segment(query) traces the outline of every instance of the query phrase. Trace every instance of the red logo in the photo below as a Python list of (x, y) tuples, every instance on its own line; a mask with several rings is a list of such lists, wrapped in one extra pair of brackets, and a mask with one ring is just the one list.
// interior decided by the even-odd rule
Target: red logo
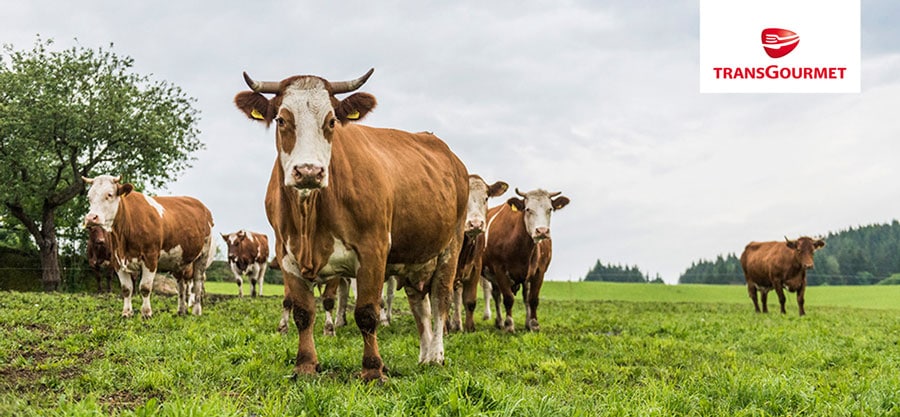
[(761, 35), (762, 41), (762, 45), (766, 53), (772, 58), (780, 58), (788, 54), (795, 49), (799, 42), (799, 35), (792, 31), (784, 29), (774, 28), (767, 28), (762, 31)]

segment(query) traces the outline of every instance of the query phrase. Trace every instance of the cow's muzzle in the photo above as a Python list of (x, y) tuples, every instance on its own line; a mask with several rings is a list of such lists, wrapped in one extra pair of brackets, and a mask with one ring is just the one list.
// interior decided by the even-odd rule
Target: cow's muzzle
[(480, 234), (484, 232), (484, 222), (481, 220), (470, 220), (466, 222), (465, 233), (470, 237), (475, 237)]
[(323, 181), (325, 178), (325, 171), (324, 167), (312, 165), (313, 164), (301, 164), (293, 167), (291, 175), (294, 182), (293, 186), (296, 188), (306, 189), (321, 188)]
[(532, 236), (535, 242), (541, 242), (539, 241), (550, 239), (550, 229), (546, 227), (538, 227)]
[(90, 213), (85, 216), (84, 222), (83, 224), (84, 228), (87, 228), (95, 226), (99, 226), (101, 225), (100, 218), (98, 214)]

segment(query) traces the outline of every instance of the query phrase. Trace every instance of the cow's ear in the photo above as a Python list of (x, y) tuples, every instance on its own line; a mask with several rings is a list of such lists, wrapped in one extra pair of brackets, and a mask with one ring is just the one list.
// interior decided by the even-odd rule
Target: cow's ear
[(507, 200), (507, 203), (514, 212), (517, 211), (524, 211), (525, 207), (525, 204), (524, 199), (522, 199), (515, 197), (511, 197), (511, 198)]
[(374, 96), (368, 93), (359, 93), (353, 94), (338, 102), (335, 106), (335, 114), (338, 120), (343, 124), (353, 121), (357, 121), (362, 119), (377, 106), (377, 102)]
[(235, 96), (234, 101), (236, 106), (250, 119), (265, 122), (268, 127), (274, 117), (274, 109), (270, 109), (270, 102), (262, 94), (250, 91), (242, 91)]
[(123, 196), (127, 195), (135, 189), (131, 183), (126, 183), (124, 184), (119, 184), (117, 188), (117, 196)]
[(505, 193), (508, 188), (508, 184), (502, 181), (498, 181), (490, 186), (489, 185), (488, 194), (489, 197), (497, 197)]
[(551, 200), (553, 210), (558, 210), (566, 206), (570, 201), (567, 197), (563, 196), (560, 196), (555, 199)]
[(220, 233), (221, 237), (227, 242), (228, 240), (228, 236), (225, 234), (224, 233)]
[(819, 249), (825, 246), (825, 241), (820, 239), (814, 242), (814, 247), (815, 249)]

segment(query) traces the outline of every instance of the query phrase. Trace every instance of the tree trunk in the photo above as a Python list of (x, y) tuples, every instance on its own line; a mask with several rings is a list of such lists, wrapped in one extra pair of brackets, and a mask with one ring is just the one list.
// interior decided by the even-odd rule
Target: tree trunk
[(58, 254), (59, 250), (55, 224), (55, 210), (45, 205), (43, 210), (40, 234), (40, 239), (36, 239), (40, 250), (42, 273), (42, 281), (45, 292), (58, 291), (61, 281)]
[(60, 280), (60, 271), (58, 255), (58, 246), (55, 234), (55, 229), (50, 228), (48, 234), (52, 236), (45, 236), (44, 244), (39, 245), (42, 271), (42, 282), (45, 291), (51, 292), (59, 290)]

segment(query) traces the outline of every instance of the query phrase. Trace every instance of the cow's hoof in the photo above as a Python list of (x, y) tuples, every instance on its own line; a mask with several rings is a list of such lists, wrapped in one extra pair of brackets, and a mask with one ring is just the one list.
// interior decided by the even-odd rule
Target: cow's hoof
[(504, 327), (503, 321), (499, 318), (498, 317), (495, 321), (495, 328), (499, 329), (503, 329)]
[(335, 336), (334, 324), (327, 323), (324, 327), (324, 336)]
[(141, 315), (143, 319), (149, 319), (152, 317), (152, 313), (153, 314), (151, 309), (142, 309), (141, 311)]
[(529, 331), (535, 332), (539, 332), (540, 330), (540, 326), (537, 320), (529, 320), (526, 327)]
[(490, 320), (492, 318), (491, 314), (485, 314), (482, 316), (482, 320), (485, 321)]
[(123, 318), (129, 318), (133, 317), (133, 310), (123, 310), (122, 315)]
[(307, 364), (297, 365), (293, 368), (293, 372), (295, 376), (315, 375), (320, 371), (320, 365), (316, 363), (317, 364)]
[(387, 382), (387, 378), (384, 374), (383, 370), (379, 369), (363, 369), (359, 377), (366, 383), (374, 382), (380, 385)]
[(282, 323), (281, 323), (277, 326), (277, 330), (279, 333), (286, 334), (288, 333), (288, 327), (286, 324)]

